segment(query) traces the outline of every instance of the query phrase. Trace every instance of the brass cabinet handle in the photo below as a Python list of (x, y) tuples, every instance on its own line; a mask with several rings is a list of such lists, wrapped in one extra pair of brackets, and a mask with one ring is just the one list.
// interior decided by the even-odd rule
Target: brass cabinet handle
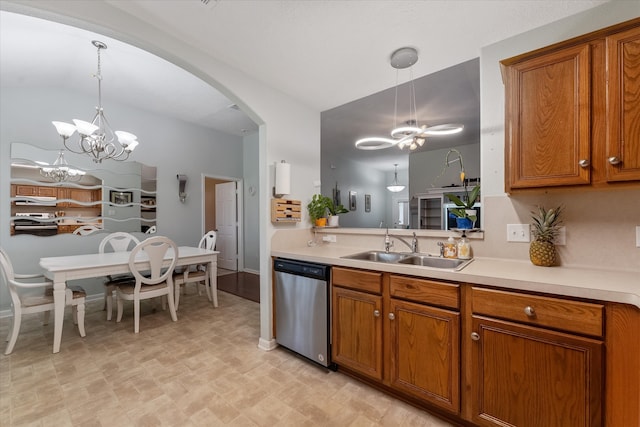
[(617, 156), (613, 156), (608, 158), (608, 162), (612, 165), (616, 165), (621, 163), (622, 162)]
[(583, 168), (585, 168), (589, 166), (590, 165), (590, 161), (587, 159), (583, 159), (579, 161), (579, 166)]
[(535, 312), (534, 308), (530, 306), (528, 306), (524, 308), (524, 313), (529, 317), (534, 317), (536, 313)]
[(477, 332), (473, 332), (469, 335), (471, 335), (471, 339), (475, 341), (479, 341), (480, 340), (480, 336)]

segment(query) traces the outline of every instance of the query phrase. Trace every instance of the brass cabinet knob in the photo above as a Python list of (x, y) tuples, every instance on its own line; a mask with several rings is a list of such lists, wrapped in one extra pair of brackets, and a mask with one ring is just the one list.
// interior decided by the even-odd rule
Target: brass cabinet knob
[(477, 341), (481, 340), (480, 339), (480, 335), (476, 332), (472, 332), (470, 335), (472, 340)]
[(535, 312), (534, 308), (530, 306), (528, 306), (524, 308), (524, 313), (529, 317), (534, 317), (536, 313)]
[(380, 317), (380, 311), (378, 310), (374, 310), (373, 314), (375, 318), (376, 317)]
[(589, 166), (590, 165), (590, 161), (587, 159), (583, 159), (579, 161), (579, 166), (583, 168), (585, 168)]

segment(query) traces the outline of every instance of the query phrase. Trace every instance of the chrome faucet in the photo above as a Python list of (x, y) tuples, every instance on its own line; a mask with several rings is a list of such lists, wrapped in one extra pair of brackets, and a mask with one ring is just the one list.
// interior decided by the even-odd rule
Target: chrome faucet
[(411, 243), (407, 242), (405, 239), (400, 236), (396, 235), (392, 235), (388, 233), (388, 227), (385, 235), (385, 239), (384, 243), (385, 247), (385, 252), (388, 253), (390, 248), (393, 247), (394, 243), (390, 238), (392, 237), (398, 239), (406, 245), (411, 249), (412, 253), (418, 253), (418, 241), (417, 236), (414, 231), (413, 234)]
[(441, 258), (444, 257), (444, 243), (442, 241), (438, 241), (437, 244), (439, 247), (440, 252), (440, 256)]

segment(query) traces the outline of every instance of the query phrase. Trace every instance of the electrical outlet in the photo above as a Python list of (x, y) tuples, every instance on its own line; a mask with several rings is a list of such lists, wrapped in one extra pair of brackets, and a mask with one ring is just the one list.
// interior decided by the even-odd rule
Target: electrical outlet
[(530, 228), (529, 224), (507, 224), (507, 242), (530, 242)]
[(636, 226), (636, 247), (640, 248), (640, 226)]
[(322, 241), (327, 242), (335, 243), (337, 242), (336, 235), (326, 235), (322, 237)]
[(562, 226), (558, 228), (558, 233), (554, 241), (554, 244), (558, 246), (562, 246), (566, 245), (566, 226)]

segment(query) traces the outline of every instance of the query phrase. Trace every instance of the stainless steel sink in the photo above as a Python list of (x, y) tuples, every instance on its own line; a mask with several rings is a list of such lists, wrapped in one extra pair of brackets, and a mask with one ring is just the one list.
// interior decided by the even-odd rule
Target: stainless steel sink
[(427, 255), (411, 255), (411, 256), (403, 258), (397, 261), (397, 263), (423, 266), (436, 268), (460, 270), (473, 260), (452, 259), (436, 257)]
[(345, 259), (349, 259), (369, 261), (387, 263), (396, 263), (405, 258), (412, 256), (411, 254), (407, 254), (381, 251), (368, 251), (360, 253), (341, 257)]
[(402, 253), (379, 251), (368, 251), (341, 257), (344, 259), (348, 259), (368, 261), (383, 263), (388, 263), (414, 265), (442, 269), (451, 269), (456, 271), (460, 270), (470, 263), (472, 260), (451, 259), (432, 256), (425, 254)]

